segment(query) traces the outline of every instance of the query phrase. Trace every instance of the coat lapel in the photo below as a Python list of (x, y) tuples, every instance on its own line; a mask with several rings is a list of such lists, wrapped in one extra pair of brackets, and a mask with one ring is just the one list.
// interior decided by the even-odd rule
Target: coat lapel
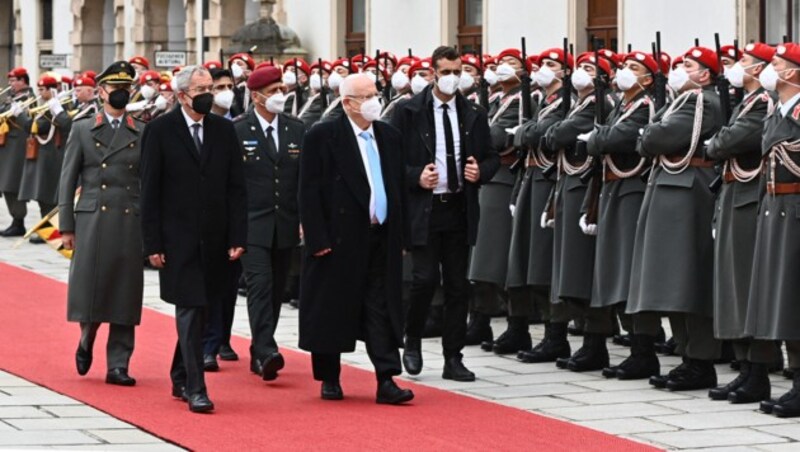
[(108, 152), (104, 155), (103, 160), (107, 159), (111, 156), (123, 150), (131, 148), (139, 137), (140, 130), (137, 127), (135, 122), (131, 116), (126, 113), (123, 117), (118, 130), (114, 131), (110, 124), (105, 127), (115, 134), (114, 135)]
[(339, 169), (348, 186), (365, 209), (369, 212), (369, 207), (370, 189), (358, 143), (347, 116), (343, 115), (340, 119), (340, 126), (338, 142), (334, 144), (334, 155), (340, 162)]
[(181, 109), (183, 107), (178, 106), (178, 107), (168, 114), (172, 115), (172, 119), (175, 125), (175, 130), (177, 134), (184, 143), (185, 150), (191, 155), (194, 160), (199, 162), (199, 158), (194, 141), (191, 135), (182, 112)]

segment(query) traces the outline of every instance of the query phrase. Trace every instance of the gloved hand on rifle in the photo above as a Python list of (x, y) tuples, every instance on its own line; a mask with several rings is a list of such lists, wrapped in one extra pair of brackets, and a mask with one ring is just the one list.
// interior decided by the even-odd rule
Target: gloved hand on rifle
[(147, 103), (147, 100), (126, 104), (126, 111), (131, 112), (137, 112), (142, 111), (144, 110)]
[(587, 215), (583, 214), (579, 221), (579, 225), (582, 231), (586, 235), (593, 236), (597, 236), (597, 224), (590, 224), (588, 221)]

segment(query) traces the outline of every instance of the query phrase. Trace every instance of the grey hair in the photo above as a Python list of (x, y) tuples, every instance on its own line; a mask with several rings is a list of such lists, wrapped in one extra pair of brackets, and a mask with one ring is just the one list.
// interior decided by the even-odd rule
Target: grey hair
[(355, 93), (353, 87), (356, 81), (363, 79), (368, 79), (371, 84), (373, 80), (365, 73), (359, 73), (355, 74), (351, 74), (344, 78), (340, 86), (339, 91), (341, 96), (344, 97), (353, 96)]
[(175, 76), (175, 87), (178, 91), (187, 92), (190, 87), (191, 78), (196, 74), (208, 74), (209, 72), (204, 66), (198, 65), (194, 65), (190, 66), (187, 66), (181, 69)]

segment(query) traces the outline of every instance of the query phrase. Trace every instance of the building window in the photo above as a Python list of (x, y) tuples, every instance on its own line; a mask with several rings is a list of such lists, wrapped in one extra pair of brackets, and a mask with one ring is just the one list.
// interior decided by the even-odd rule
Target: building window
[(42, 0), (41, 5), (41, 40), (53, 40), (53, 0)]
[(785, 41), (797, 41), (800, 31), (800, 26), (798, 26), (798, 20), (800, 16), (800, 0), (760, 0), (760, 13), (759, 17), (760, 27), (759, 40), (774, 45)]
[(365, 47), (366, 38), (365, 34), (366, 30), (366, 9), (365, 0), (347, 0), (347, 17), (346, 26), (345, 45), (347, 56), (353, 56), (363, 52)]
[(617, 0), (589, 0), (588, 5), (587, 28), (586, 27), (588, 41), (586, 49), (605, 48), (618, 52), (617, 25)]
[(481, 47), (482, 42), (483, 20), (483, 0), (459, 0), (458, 19), (458, 29), (457, 38), (459, 49), (463, 52), (476, 53)]

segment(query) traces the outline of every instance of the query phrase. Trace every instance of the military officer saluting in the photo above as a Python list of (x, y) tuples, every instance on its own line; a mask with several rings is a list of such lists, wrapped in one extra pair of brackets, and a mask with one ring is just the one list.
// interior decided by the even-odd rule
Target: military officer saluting
[(241, 258), (248, 291), (248, 309), (252, 336), (251, 351), (251, 370), (267, 381), (277, 379), (277, 373), (285, 364), (274, 337), (281, 306), (280, 297), (284, 291), (293, 251), (300, 241), (297, 199), (301, 146), (306, 128), (303, 122), (284, 113), (285, 99), (280, 69), (268, 65), (254, 71), (248, 79), (247, 85), (254, 109), (236, 119), (235, 126), (243, 156), (248, 206), (248, 253)]
[[(143, 277), (141, 225), (139, 219), (139, 180), (140, 138), (144, 125), (125, 111), (131, 93), (135, 72), (129, 62), (117, 61), (96, 78), (104, 110), (77, 121), (67, 142), (59, 189), (60, 228), (65, 248), (74, 250), (69, 276), (67, 321), (80, 323), (81, 335), (76, 354), (76, 365), (79, 375), (86, 375), (92, 363), (93, 345), (100, 323), (109, 323), (106, 383), (131, 387), (136, 381), (128, 375), (128, 366), (134, 347), (134, 328), (140, 323), (142, 306)], [(74, 196), (80, 182), (81, 193), (78, 202), (74, 204)]]

